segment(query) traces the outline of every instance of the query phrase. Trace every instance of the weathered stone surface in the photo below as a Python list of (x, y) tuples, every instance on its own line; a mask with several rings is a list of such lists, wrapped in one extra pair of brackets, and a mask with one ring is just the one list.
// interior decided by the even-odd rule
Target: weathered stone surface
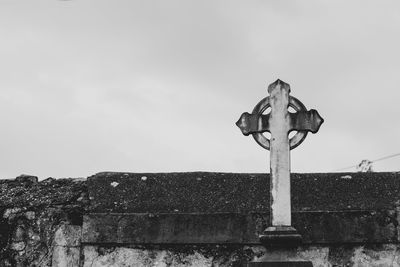
[(21, 183), (35, 184), (38, 183), (38, 177), (36, 176), (22, 174), (22, 175), (19, 176), (15, 178), (15, 181)]
[(88, 187), (91, 201), (90, 212), (147, 212), (151, 213), (168, 212), (241, 212), (252, 210), (265, 210), (268, 202), (268, 189), (265, 176), (256, 174), (194, 173), (143, 174), (121, 173), (102, 173), (88, 178)]
[[(77, 225), (82, 225), (82, 216), (88, 201), (85, 181), (74, 179), (47, 179), (38, 183), (36, 178), (32, 176), (21, 176), (17, 179), (13, 180), (0, 180), (0, 266), (52, 266), (52, 262), (57, 262), (56, 258), (52, 259), (53, 251), (57, 252), (63, 250), (62, 246), (57, 247), (62, 240), (61, 236), (64, 235), (65, 246), (72, 242), (79, 246), (78, 242), (72, 241), (77, 238), (76, 235), (70, 235), (71, 231), (58, 232), (58, 238), (54, 240), (56, 231), (60, 226), (66, 228), (62, 225), (68, 225), (73, 228)], [(80, 248), (76, 247), (77, 254), (79, 259), (80, 252)], [(60, 264), (55, 266), (68, 266)], [(68, 253), (73, 250), (67, 250)], [(66, 263), (62, 259), (61, 262)]]
[(389, 244), (387, 245), (331, 246), (303, 246), (296, 249), (268, 249), (258, 246), (244, 246), (240, 247), (220, 246), (194, 246), (172, 247), (159, 246), (147, 247), (123, 247), (85, 246), (84, 251), (84, 266), (88, 267), (91, 266), (97, 267), (110, 266), (114, 267), (125, 266), (150, 266), (161, 267), (170, 266), (233, 267), (243, 267), (250, 261), (259, 261), (263, 260), (276, 261), (311, 261), (314, 267), (352, 266), (357, 267), (400, 267), (400, 245)]
[(313, 266), (312, 262), (308, 261), (266, 261), (262, 262), (253, 262), (249, 263), (247, 267), (313, 267)]
[[(309, 229), (302, 234), (307, 243), (295, 250), (269, 250), (254, 244), (235, 243), (217, 244), (129, 244), (131, 236), (125, 232), (138, 233), (138, 228), (145, 233), (155, 229), (165, 235), (158, 240), (177, 240), (189, 232), (193, 235), (192, 240), (198, 239), (196, 232), (203, 227), (209, 232), (220, 231), (219, 239), (229, 240), (229, 234), (242, 236), (243, 240), (255, 235), (252, 229), (260, 232), (265, 226), (269, 213), (259, 216), (268, 209), (268, 196), (262, 193), (268, 193), (268, 180), (263, 174), (231, 174), (187, 173), (183, 174), (127, 174), (100, 174), (104, 179), (97, 188), (96, 199), (90, 211), (112, 212), (108, 216), (117, 216), (116, 211), (142, 212), (141, 217), (151, 216), (155, 218), (151, 227), (141, 220), (130, 220), (129, 214), (119, 214), (119, 221), (108, 224), (110, 235), (116, 231), (116, 242), (111, 244), (87, 244), (78, 251), (79, 235), (67, 228), (61, 231), (60, 227), (71, 227), (78, 231), (89, 200), (85, 181), (69, 179), (49, 179), (36, 183), (34, 179), (10, 180), (0, 180), (0, 266), (75, 266), (74, 260), (80, 252), (86, 266), (128, 266), (171, 266), (240, 266), (250, 260), (256, 260), (270, 254), (270, 259), (311, 260), (314, 266), (400, 266), (400, 247), (398, 239), (400, 215), (399, 173), (293, 174), (293, 189), (294, 222), (299, 229)], [(115, 178), (119, 176), (134, 180), (133, 189), (119, 191), (111, 190), (123, 185), (122, 190), (130, 185)], [(111, 194), (135, 194), (132, 202), (124, 203), (123, 198)], [(244, 216), (246, 229), (238, 233), (237, 227), (243, 223)], [(195, 217), (212, 215), (198, 224)], [(229, 222), (229, 214), (234, 214), (235, 220), (224, 226), (223, 222)], [(175, 228), (168, 230), (171, 222), (177, 222)], [(211, 237), (204, 234), (200, 237), (204, 240)], [(308, 243), (314, 239), (322, 243)], [(109, 221), (104, 217), (104, 228)], [(96, 203), (100, 197), (108, 198)], [(264, 184), (267, 188), (260, 188), (259, 184)], [(89, 212), (88, 217), (97, 215)], [(97, 240), (105, 240), (103, 235)], [(190, 225), (188, 229), (180, 227)], [(179, 234), (174, 237), (174, 230)], [(182, 217), (185, 213), (191, 216)], [(221, 217), (217, 213), (226, 214)], [(98, 228), (101, 224), (93, 225)]]
[[(89, 214), (84, 216), (83, 233), (83, 242), (93, 244), (104, 244), (108, 243), (117, 244), (202, 244), (206, 243), (221, 244), (259, 244), (259, 236), (266, 227), (269, 220), (269, 213), (251, 213), (247, 214), (229, 213), (206, 213), (196, 214), (192, 213), (182, 214), (151, 214), (141, 213), (139, 214)], [(397, 242), (397, 224), (395, 212), (382, 210), (380, 211), (302, 212), (293, 212), (293, 224), (302, 236), (304, 244), (369, 243), (384, 243)]]
[(54, 240), (53, 244), (54, 246), (52, 256), (52, 267), (69, 267), (80, 266), (80, 260), (81, 240), (82, 226), (76, 225), (62, 224), (56, 231), (54, 235)]
[(56, 179), (50, 178), (34, 184), (29, 178), (27, 182), (25, 178), (24, 179), (8, 180), (0, 180), (0, 207), (4, 208), (13, 207), (11, 208), (24, 207), (40, 207), (60, 205), (65, 205), (74, 203), (80, 206), (84, 206), (78, 200), (82, 195), (85, 199), (86, 189), (86, 181), (75, 179)]
[(56, 231), (54, 237), (54, 244), (58, 246), (79, 247), (81, 243), (82, 229), (82, 227), (78, 225), (66, 225), (64, 224), (59, 227)]
[(117, 214), (113, 215), (107, 214), (93, 214), (85, 216), (83, 227), (83, 242), (92, 243), (146, 244), (152, 244), (167, 243), (171, 244), (178, 243), (188, 244), (193, 243), (199, 244), (204, 243), (244, 243), (256, 240), (257, 235), (245, 232), (251, 227), (247, 224), (254, 224), (254, 220), (249, 219), (247, 215), (231, 213), (196, 214)]
[(214, 266), (215, 267), (221, 266), (243, 267), (241, 259), (246, 262), (253, 254), (249, 248), (244, 249), (236, 247), (195, 247), (191, 246), (175, 247), (163, 247), (141, 248), (119, 247), (84, 246), (84, 267), (110, 267), (129, 266), (146, 267), (150, 266), (159, 267), (164, 267), (168, 266), (181, 267), (187, 266), (200, 267)]
[[(258, 243), (258, 235), (267, 226), (269, 205), (268, 176), (263, 174), (194, 173), (146, 174), (114, 173), (102, 173), (88, 178), (88, 187), (91, 204), (89, 210), (92, 214), (85, 217), (84, 230), (84, 241), (89, 243), (104, 242), (133, 244), (142, 243), (232, 243), (253, 244)], [(294, 204), (293, 225), (303, 237), (303, 241), (310, 244), (331, 243), (355, 243), (398, 242), (398, 193), (400, 193), (399, 173), (371, 173), (367, 175), (359, 173), (340, 174), (292, 174), (292, 197)]]
[(52, 257), (52, 262), (51, 266), (54, 267), (75, 267), (80, 266), (80, 247), (73, 247), (59, 246), (55, 246), (53, 250)]
[[(207, 173), (202, 172), (186, 173), (108, 173), (98, 174), (88, 178), (88, 188), (91, 202), (89, 211), (100, 213), (104, 212), (127, 213), (203, 212), (207, 213), (218, 212), (236, 212), (240, 213), (253, 212), (264, 212), (269, 210), (269, 174)], [(400, 173), (328, 173), (324, 174), (291, 174), (293, 211), (326, 211), (395, 209), (399, 200), (400, 190)]]

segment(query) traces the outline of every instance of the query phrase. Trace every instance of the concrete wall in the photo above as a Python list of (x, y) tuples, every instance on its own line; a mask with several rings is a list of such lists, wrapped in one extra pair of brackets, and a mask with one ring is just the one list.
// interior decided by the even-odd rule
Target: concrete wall
[(400, 266), (399, 212), (400, 194), (400, 175), (396, 173), (352, 174), (293, 174), (294, 223), (303, 236), (304, 244), (300, 247), (284, 249), (265, 248), (258, 243), (257, 236), (268, 223), (268, 196), (265, 189), (267, 176), (258, 174), (233, 174), (199, 173), (171, 174), (146, 174), (102, 173), (85, 180), (75, 179), (49, 179), (39, 182), (33, 176), (24, 176), (9, 180), (0, 180), (0, 266), (244, 266), (248, 261), (271, 260), (309, 260), (316, 266)]

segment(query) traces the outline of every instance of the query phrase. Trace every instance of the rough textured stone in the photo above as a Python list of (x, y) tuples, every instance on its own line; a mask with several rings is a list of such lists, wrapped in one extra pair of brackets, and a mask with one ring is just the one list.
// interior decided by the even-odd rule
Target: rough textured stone
[[(14, 180), (0, 180), (0, 266), (52, 266), (52, 255), (57, 242), (54, 242), (55, 231), (62, 225), (82, 225), (82, 216), (85, 208), (88, 201), (85, 181), (74, 179), (48, 179), (38, 182), (30, 176), (28, 177), (24, 176)], [(66, 237), (67, 241), (74, 237), (69, 232)]]
[(52, 257), (52, 262), (51, 266), (54, 267), (76, 267), (80, 266), (80, 247), (73, 247), (59, 246), (55, 246), (53, 250)]
[(399, 267), (400, 246), (392, 244), (382, 245), (337, 247), (331, 246), (304, 246), (292, 249), (268, 249), (258, 246), (248, 246), (232, 248), (228, 246), (212, 247), (193, 246), (179, 247), (117, 247), (85, 246), (84, 251), (84, 266), (112, 266), (116, 267), (123, 266), (180, 266), (225, 267), (232, 266), (243, 267), (250, 261), (259, 261), (263, 260), (276, 261), (311, 261), (314, 267), (354, 266), (355, 267)]
[(243, 257), (242, 250), (223, 247), (215, 249), (216, 248), (211, 249), (206, 247), (202, 247), (194, 248), (190, 246), (175, 248), (165, 248), (155, 247), (151, 249), (120, 247), (105, 247), (85, 246), (84, 251), (84, 267), (103, 267), (108, 266), (113, 267), (126, 266), (145, 267), (150, 266), (159, 267), (174, 266), (178, 267), (191, 266), (195, 267), (220, 266), (235, 266), (235, 258), (236, 256)]
[[(251, 221), (256, 231), (261, 231), (268, 220), (268, 205), (268, 180), (266, 175), (258, 174), (186, 173), (176, 174), (144, 174), (104, 173), (91, 177), (88, 182), (76, 179), (48, 179), (36, 183), (34, 179), (0, 180), (0, 266), (77, 266), (79, 253), (84, 266), (243, 266), (246, 262), (264, 257), (310, 261), (316, 266), (400, 266), (399, 222), (400, 214), (399, 173), (296, 174), (292, 175), (293, 202), (295, 223), (299, 229), (306, 228), (315, 229), (303, 232), (305, 240), (312, 240), (313, 236), (323, 241), (319, 244), (306, 244), (294, 250), (267, 249), (254, 244), (183, 244), (179, 245), (165, 244), (85, 244), (81, 250), (79, 243), (79, 235), (83, 214), (94, 216), (94, 211), (109, 212), (124, 212), (118, 222), (108, 224), (111, 232), (117, 224), (117, 238), (124, 231), (133, 231), (136, 222), (130, 221), (126, 211), (140, 213), (173, 221), (185, 214), (193, 216), (220, 216), (215, 213), (234, 214), (241, 223), (241, 216), (255, 216)], [(215, 225), (213, 229), (223, 235), (230, 231), (237, 238), (237, 232), (232, 225), (222, 229)], [(218, 222), (219, 217), (215, 219), (202, 221), (205, 225), (193, 225), (192, 234), (203, 227), (210, 230), (208, 223)], [(192, 229), (179, 228), (186, 224), (174, 223), (178, 234)], [(91, 189), (92, 204), (89, 209), (87, 186), (94, 185)], [(174, 229), (161, 228), (164, 234), (174, 237)], [(243, 237), (255, 234), (244, 229)], [(140, 224), (141, 230), (152, 229)], [(132, 198), (123, 199), (131, 194)], [(124, 177), (132, 182), (127, 182)]]
[(81, 226), (73, 225), (67, 225), (63, 224), (56, 231), (54, 235), (54, 247), (52, 255), (52, 267), (68, 267), (79, 266), (80, 262), (81, 236)]
[[(264, 212), (269, 210), (269, 174), (208, 173), (203, 172), (185, 173), (112, 173), (108, 172), (98, 174), (88, 178), (88, 185), (91, 202), (90, 208), (91, 212), (153, 213), (168, 212), (203, 212), (207, 213), (218, 212)], [(293, 211), (322, 211), (395, 209), (399, 200), (400, 190), (400, 173), (323, 173), (319, 174), (291, 174)]]
[[(258, 243), (258, 235), (267, 225), (269, 215), (264, 212), (269, 211), (268, 200), (268, 176), (260, 174), (205, 173), (173, 173), (163, 174), (101, 173), (88, 178), (88, 189), (91, 202), (88, 214), (85, 218), (84, 231), (84, 241), (89, 243), (108, 242), (122, 244), (153, 243), (234, 243), (251, 244)], [(293, 225), (303, 237), (304, 242), (312, 244), (331, 243), (355, 243), (398, 242), (398, 195), (400, 187), (399, 173), (360, 173), (340, 174), (292, 174), (293, 203), (294, 201)]]
[(38, 183), (38, 178), (37, 176), (27, 175), (23, 175), (25, 174), (21, 175), (15, 178), (16, 181), (20, 183), (34, 184)]
[[(259, 235), (267, 226), (269, 214), (265, 213), (251, 213), (247, 214), (229, 213), (207, 213), (197, 214), (191, 213), (153, 214), (141, 213), (139, 214), (89, 214), (84, 216), (83, 233), (83, 243), (102, 244), (108, 243), (123, 244), (184, 244), (193, 243), (200, 244), (204, 243), (225, 244), (259, 244)], [(359, 243), (368, 243), (397, 242), (397, 215), (392, 211), (373, 211), (297, 212), (293, 213), (293, 224), (301, 235), (305, 244)]]
[(77, 225), (61, 225), (56, 231), (54, 237), (54, 241), (55, 245), (60, 246), (76, 247), (80, 246), (81, 242), (81, 236), (82, 230), (81, 226)]
[[(168, 243), (166, 244), (215, 243), (221, 244), (228, 243), (242, 243), (254, 241), (258, 239), (256, 234), (247, 232), (249, 228), (254, 228), (254, 220), (243, 214), (225, 213), (219, 214), (117, 214), (113, 215), (105, 214), (92, 214), (85, 217), (83, 227), (83, 242), (92, 243), (144, 244), (145, 243), (151, 244)], [(258, 230), (263, 231), (262, 227)]]
[(35, 208), (60, 205), (69, 205), (74, 204), (78, 206), (84, 206), (78, 200), (79, 197), (86, 194), (86, 182), (78, 179), (57, 179), (49, 178), (38, 183), (27, 183), (23, 181), (15, 180), (0, 180), (0, 207), (5, 208), (17, 208), (22, 207), (26, 208), (30, 207)]

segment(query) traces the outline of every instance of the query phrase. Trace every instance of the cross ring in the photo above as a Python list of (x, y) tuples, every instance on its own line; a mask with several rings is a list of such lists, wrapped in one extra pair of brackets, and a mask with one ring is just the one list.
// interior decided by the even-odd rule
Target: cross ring
[[(308, 131), (298, 131), (289, 141), (290, 150), (295, 148), (303, 142), (307, 135)], [(252, 113), (255, 114), (262, 115), (264, 111), (270, 107), (270, 97), (268, 96), (261, 100), (254, 108)], [(265, 149), (270, 150), (270, 140), (265, 136), (261, 133), (253, 133), (252, 135), (256, 142)], [(292, 96), (289, 96), (289, 106), (293, 108), (297, 112), (304, 111), (306, 112), (307, 110), (303, 103), (302, 103), (296, 98)]]

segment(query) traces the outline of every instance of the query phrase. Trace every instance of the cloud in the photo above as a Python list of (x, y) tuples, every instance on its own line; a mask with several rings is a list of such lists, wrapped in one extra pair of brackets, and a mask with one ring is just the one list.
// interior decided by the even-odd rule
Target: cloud
[[(397, 125), (399, 69), (400, 21), (396, 11), (400, 5), (396, 2), (378, 3), (370, 1), (334, 2), (307, 1), (279, 2), (202, 1), (197, 3), (182, 1), (120, 1), (111, 4), (107, 1), (73, 1), (33, 2), (26, 1), (17, 3), (5, 2), (0, 4), (0, 17), (2, 41), (0, 45), (0, 121), (2, 128), (0, 143), (0, 161), (4, 163), (0, 176), (7, 177), (29, 172), (42, 176), (85, 176), (101, 170), (158, 171), (207, 170), (214, 171), (268, 171), (268, 153), (257, 146), (252, 139), (241, 136), (234, 123), (242, 112), (252, 110), (254, 105), (267, 94), (266, 86), (279, 78), (291, 84), (293, 94), (309, 108), (316, 108), (326, 120), (318, 134), (309, 136), (304, 144), (292, 152), (292, 171), (327, 171), (357, 162), (365, 158), (372, 159), (397, 152), (400, 144), (397, 140), (400, 130)], [(394, 160), (380, 166), (381, 170), (399, 169)]]

